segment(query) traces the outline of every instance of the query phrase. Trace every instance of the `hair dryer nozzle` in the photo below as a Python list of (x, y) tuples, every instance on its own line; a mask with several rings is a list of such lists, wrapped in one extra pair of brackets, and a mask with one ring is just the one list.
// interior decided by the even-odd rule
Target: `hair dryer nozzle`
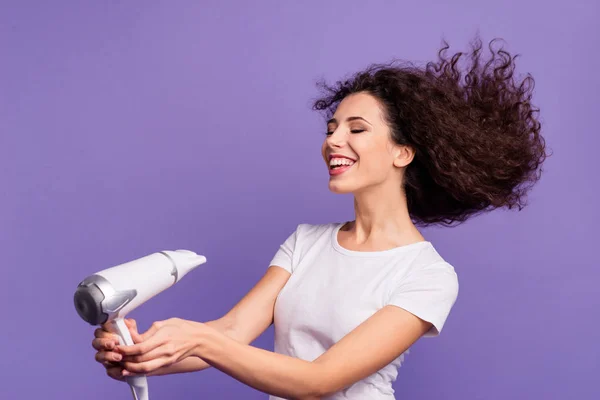
[(175, 283), (181, 280), (187, 273), (201, 265), (206, 263), (206, 257), (189, 250), (180, 249), (173, 251), (162, 251), (161, 253), (168, 257), (174, 265), (173, 275), (175, 276)]

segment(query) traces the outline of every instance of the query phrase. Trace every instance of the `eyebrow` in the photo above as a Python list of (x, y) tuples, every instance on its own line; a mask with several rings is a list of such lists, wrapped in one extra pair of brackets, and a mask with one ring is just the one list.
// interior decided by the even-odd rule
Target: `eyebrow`
[[(349, 117), (345, 120), (348, 122), (356, 120), (361, 120), (367, 123), (372, 126), (372, 124), (364, 118), (357, 116), (352, 116), (350, 117)], [(335, 118), (331, 118), (331, 119), (327, 121), (327, 124), (333, 123), (338, 124), (338, 122)]]

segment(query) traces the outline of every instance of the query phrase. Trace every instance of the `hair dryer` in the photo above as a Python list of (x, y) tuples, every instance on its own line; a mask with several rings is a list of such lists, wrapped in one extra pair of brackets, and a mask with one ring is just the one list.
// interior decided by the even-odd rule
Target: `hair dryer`
[[(74, 295), (74, 302), (76, 310), (80, 317), (92, 325), (101, 325), (108, 322), (112, 332), (118, 333), (120, 344), (132, 345), (133, 341), (124, 320), (125, 316), (131, 311), (143, 303), (182, 279), (187, 273), (206, 262), (205, 257), (188, 250), (177, 250), (175, 251), (161, 251), (129, 262), (105, 269), (87, 277), (78, 286)], [(127, 377), (127, 381), (132, 391), (135, 400), (148, 400), (148, 389), (146, 375)]]

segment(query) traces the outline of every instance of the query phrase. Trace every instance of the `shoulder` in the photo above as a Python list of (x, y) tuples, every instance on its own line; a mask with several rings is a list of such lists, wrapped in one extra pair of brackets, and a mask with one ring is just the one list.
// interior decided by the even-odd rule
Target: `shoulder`
[(439, 253), (433, 243), (427, 241), (427, 245), (422, 247), (413, 261), (413, 264), (410, 273), (413, 274), (437, 274), (446, 275), (450, 277), (457, 275), (454, 266)]
[(440, 259), (437, 261), (422, 267), (421, 269), (426, 272), (429, 272), (449, 275), (452, 276), (456, 276), (457, 274), (454, 266), (444, 259)]
[(407, 275), (408, 278), (413, 277), (429, 277), (436, 276), (440, 277), (439, 279), (450, 281), (457, 280), (457, 274), (453, 265), (448, 261), (438, 252), (433, 244), (429, 242), (429, 245), (424, 247), (423, 249), (413, 261), (412, 267), (410, 271)]
[(414, 251), (409, 262), (403, 263), (403, 268), (398, 268), (391, 279), (393, 287), (398, 288), (409, 288), (427, 290), (443, 290), (451, 292), (458, 292), (458, 275), (453, 265), (442, 256), (437, 251), (432, 243), (428, 242), (424, 245), (418, 247), (418, 250)]
[(304, 239), (305, 240), (317, 239), (331, 234), (339, 227), (344, 224), (337, 222), (332, 222), (328, 223), (322, 223), (318, 224), (312, 223), (301, 223), (297, 225), (295, 232), (297, 239), (300, 240)]
[(320, 224), (300, 223), (296, 225), (285, 241), (285, 246), (296, 248), (307, 244), (309, 245), (321, 241), (329, 239), (337, 227), (341, 226), (341, 223), (328, 223)]
[(450, 298), (454, 298), (458, 295), (459, 285), (458, 276), (453, 266), (448, 262), (444, 260), (439, 261), (419, 266), (413, 269), (400, 280), (396, 281), (396, 290), (420, 290), (432, 293), (436, 292), (443, 293)]

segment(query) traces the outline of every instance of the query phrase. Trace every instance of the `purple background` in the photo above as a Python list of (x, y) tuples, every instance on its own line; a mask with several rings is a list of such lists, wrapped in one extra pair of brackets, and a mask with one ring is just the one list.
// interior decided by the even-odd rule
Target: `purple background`
[[(459, 273), (461, 292), (441, 337), (417, 342), (395, 384), (399, 399), (599, 399), (597, 380), (600, 370), (597, 234), (598, 152), (599, 35), (598, 2), (490, 1), (419, 2), (307, 1), (222, 2), (218, 1), (17, 1), (0, 2), (0, 169), (3, 188), (0, 200), (0, 248), (2, 255), (0, 352), (0, 399), (72, 398), (130, 399), (127, 387), (108, 378), (93, 358), (92, 328), (77, 317), (71, 298), (78, 281), (95, 271), (164, 249), (187, 248), (208, 256), (207, 265), (132, 313), (144, 330), (154, 321), (175, 316), (203, 321), (219, 317), (235, 304), (262, 275), (277, 248), (299, 222), (316, 223), (353, 219), (352, 197), (328, 193), (326, 170), (319, 156), (325, 128), (321, 116), (309, 109), (317, 78), (337, 79), (371, 63), (395, 57), (421, 62), (431, 60), (445, 37), (456, 50), (464, 50), (477, 30), (485, 41), (499, 35), (507, 40), (509, 50), (520, 53), (519, 72), (531, 72), (536, 80), (536, 101), (543, 113), (544, 134), (554, 155), (546, 161), (544, 178), (530, 195), (530, 206), (521, 212), (493, 212), (454, 229), (425, 229), (424, 233)], [(151, 399), (181, 398), (266, 399), (264, 395), (213, 369), (199, 373), (150, 379)], [(272, 327), (254, 345), (272, 350)]]

